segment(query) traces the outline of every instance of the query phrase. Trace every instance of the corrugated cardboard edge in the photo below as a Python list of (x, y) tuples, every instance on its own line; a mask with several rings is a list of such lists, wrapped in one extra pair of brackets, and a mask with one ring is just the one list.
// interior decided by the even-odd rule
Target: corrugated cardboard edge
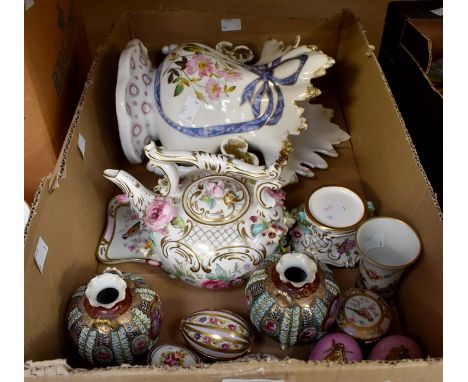
[(400, 368), (410, 366), (428, 367), (433, 365), (441, 366), (443, 362), (441, 358), (428, 358), (424, 359), (395, 361), (366, 361), (347, 363), (342, 362), (320, 361), (304, 361), (293, 359), (278, 361), (222, 362), (209, 365), (204, 365), (194, 368), (169, 367), (139, 366), (124, 365), (106, 368), (84, 369), (74, 369), (68, 365), (65, 359), (59, 359), (47, 361), (27, 361), (24, 365), (24, 377), (52, 376), (75, 376), (79, 375), (96, 376), (103, 376), (142, 375), (163, 376), (167, 373), (184, 375), (200, 372), (207, 376), (207, 380), (211, 377), (215, 377), (230, 371), (237, 377), (254, 374), (261, 375), (267, 373), (281, 375), (285, 370), (285, 364), (294, 367), (295, 372), (304, 369), (311, 372), (314, 369), (310, 367), (325, 368), (335, 367), (347, 370), (364, 367), (370, 368), (386, 366), (388, 368)]
[[(60, 186), (60, 181), (66, 177), (66, 165), (69, 149), (79, 122), (83, 105), (87, 95), (88, 89), (92, 82), (91, 78), (97, 64), (101, 58), (102, 52), (110, 39), (111, 39), (112, 31), (111, 31), (101, 45), (96, 51), (93, 61), (90, 66), (84, 86), (74, 114), (68, 130), (53, 172), (49, 173), (46, 177), (42, 178), (34, 197), (33, 201), (31, 205), (29, 218), (24, 230), (24, 240), (26, 241), (31, 223), (34, 217), (36, 211), (39, 206), (41, 195), (45, 188), (48, 192), (50, 194)], [(126, 12), (119, 17), (127, 17)], [(115, 22), (112, 26), (112, 30), (115, 24)]]
[[(402, 29), (402, 33), (400, 39), (399, 45), (408, 55), (415, 64), (422, 74), (426, 79), (433, 91), (437, 93), (441, 97), (443, 97), (439, 90), (434, 86), (432, 82), (429, 78), (427, 73), (432, 62), (432, 42), (425, 34), (420, 31), (421, 35), (426, 39), (428, 45), (429, 57), (428, 69), (426, 70), (420, 65), (418, 61), (402, 41), (402, 38), (407, 25), (410, 24), (415, 28), (416, 28), (413, 22), (412, 23), (413, 19), (407, 19)], [(435, 20), (431, 19), (418, 19), (418, 21), (426, 21), (431, 22)]]
[[(378, 60), (373, 51), (372, 46), (368, 41), (366, 35), (365, 29), (359, 19), (355, 16), (360, 32), (362, 36), (365, 40), (369, 48), (367, 52), (367, 56), (372, 59), (373, 59), (378, 68), (385, 86), (389, 93), (392, 102), (401, 124), (403, 130), (407, 140), (410, 146), (413, 156), (418, 167), (422, 175), (430, 193), (431, 198), (435, 205), (441, 221), (443, 221), (443, 214), (437, 199), (437, 197), (424, 169), (420, 161), (419, 156), (413, 142), (399, 109), (387, 80)], [(354, 15), (350, 9), (344, 10)]]
[(30, 212), (27, 223), (26, 224), (24, 230), (24, 240), (26, 240), (29, 229), (30, 224), (36, 212), (37, 207), (38, 207), (41, 194), (47, 183), (51, 175), (50, 173), (49, 175), (41, 179), (41, 181), (35, 193), (33, 201), (30, 207)]

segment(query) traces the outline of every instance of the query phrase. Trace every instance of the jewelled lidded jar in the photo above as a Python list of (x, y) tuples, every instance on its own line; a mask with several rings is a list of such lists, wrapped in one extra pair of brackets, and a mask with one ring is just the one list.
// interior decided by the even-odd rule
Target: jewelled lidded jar
[(358, 340), (368, 343), (377, 340), (386, 334), (390, 327), (392, 315), (389, 305), (380, 296), (373, 292), (364, 289), (352, 288), (346, 291), (342, 296), (337, 319), (337, 324), (342, 331)]
[(250, 319), (259, 331), (277, 340), (283, 350), (297, 343), (309, 343), (321, 337), (334, 322), (338, 311), (340, 291), (334, 279), (332, 271), (320, 261), (316, 263), (312, 258), (302, 253), (288, 253), (286, 254), (275, 254), (267, 258), (262, 264), (260, 268), (253, 273), (248, 282), (245, 291), (247, 297)]
[(79, 287), (70, 298), (66, 314), (66, 323), (70, 339), (82, 358), (97, 366), (119, 365), (123, 363), (133, 364), (139, 360), (143, 361), (149, 349), (158, 338), (161, 320), (161, 305), (159, 297), (145, 282), (140, 276), (130, 273), (123, 273), (115, 268), (106, 268), (102, 274), (95, 277), (86, 284)]

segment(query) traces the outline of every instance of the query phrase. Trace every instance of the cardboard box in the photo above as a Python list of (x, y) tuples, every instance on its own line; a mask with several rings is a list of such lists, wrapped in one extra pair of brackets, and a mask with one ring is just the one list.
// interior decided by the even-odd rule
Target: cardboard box
[(206, 0), (202, 1), (184, 0), (81, 0), (85, 26), (91, 52), (95, 52), (105, 38), (120, 15), (125, 11), (132, 12), (150, 11), (161, 9), (181, 9), (201, 11), (231, 12), (276, 17), (331, 17), (345, 8), (351, 8), (353, 12), (359, 16), (365, 28), (370, 44), (374, 45), (378, 53), (382, 35), (387, 5), (392, 0), (382, 0), (378, 1), (372, 0), (336, 0), (332, 1), (326, 0), (290, 0), (286, 2), (282, 0)]
[(41, 179), (54, 169), (64, 140), (91, 63), (91, 57), (78, 2), (71, 0), (60, 0), (50, 1), (27, 2), (33, 5), (25, 10), (24, 23), (25, 98), (24, 103), (24, 199), (31, 203)]
[[(442, 232), (441, 213), (376, 59), (355, 16), (348, 10), (326, 19), (274, 17), (180, 10), (130, 14), (123, 15), (95, 60), (59, 159), (57, 178), (48, 177), (41, 184), (25, 234), (25, 375), (43, 380), (69, 378), (79, 380), (152, 381), (155, 377), (173, 381), (220, 381), (226, 378), (263, 378), (281, 380), (308, 381), (313, 377), (322, 381), (413, 380), (437, 381), (442, 379)], [(287, 205), (290, 209), (302, 203), (309, 193), (324, 184), (340, 184), (353, 188), (374, 202), (380, 214), (401, 218), (416, 228), (423, 242), (424, 252), (418, 263), (404, 275), (395, 304), (395, 317), (392, 333), (403, 332), (415, 338), (429, 355), (429, 359), (388, 363), (372, 362), (349, 364), (304, 362), (310, 349), (307, 345), (294, 347), (282, 353), (277, 343), (269, 338), (257, 336), (253, 351), (288, 356), (296, 359), (263, 363), (219, 363), (191, 370), (170, 370), (127, 365), (105, 369), (85, 369), (67, 340), (64, 324), (64, 313), (68, 299), (74, 290), (104, 268), (96, 259), (94, 254), (105, 224), (107, 203), (117, 190), (101, 176), (105, 168), (123, 168), (136, 176), (147, 186), (155, 185), (157, 179), (141, 165), (131, 167), (125, 159), (119, 142), (114, 105), (114, 94), (119, 54), (131, 38), (140, 38), (148, 48), (153, 59), (159, 58), (162, 45), (198, 40), (211, 46), (223, 39), (249, 45), (258, 53), (265, 40), (271, 36), (291, 43), (299, 33), (303, 42), (317, 45), (338, 62), (327, 75), (314, 83), (324, 93), (315, 101), (335, 110), (334, 121), (351, 134), (352, 139), (338, 147), (339, 158), (328, 158), (328, 170), (316, 170), (316, 178), (301, 178), (298, 184), (287, 186)], [(120, 269), (141, 274), (160, 296), (164, 317), (159, 343), (184, 343), (177, 328), (181, 318), (195, 310), (207, 307), (231, 309), (247, 317), (243, 288), (223, 291), (199, 290), (140, 264), (121, 264)], [(354, 285), (357, 269), (337, 269), (334, 274), (343, 290)], [(49, 246), (42, 274), (38, 269), (34, 256), (40, 238)], [(221, 32), (221, 19), (241, 18), (242, 31)], [(80, 135), (86, 142), (84, 155), (77, 149)]]
[(436, 15), (430, 11), (442, 7), (442, 2), (415, 1), (415, 2), (398, 1), (390, 3), (386, 20), (379, 59), (396, 101), (418, 153), (422, 165), (441, 205), (443, 198), (443, 100), (441, 86), (431, 81), (429, 74), (432, 63), (443, 56), (443, 47), (442, 34), (443, 24), (442, 17)]

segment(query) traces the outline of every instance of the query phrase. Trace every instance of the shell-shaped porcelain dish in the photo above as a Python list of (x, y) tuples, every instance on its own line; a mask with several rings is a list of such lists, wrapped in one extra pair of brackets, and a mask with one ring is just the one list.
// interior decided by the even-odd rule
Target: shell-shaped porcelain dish
[(204, 356), (216, 360), (228, 360), (237, 358), (249, 352), (252, 348), (254, 337), (247, 321), (237, 314), (227, 310), (207, 310), (196, 311), (181, 321), (180, 329), (185, 340), (190, 347)]

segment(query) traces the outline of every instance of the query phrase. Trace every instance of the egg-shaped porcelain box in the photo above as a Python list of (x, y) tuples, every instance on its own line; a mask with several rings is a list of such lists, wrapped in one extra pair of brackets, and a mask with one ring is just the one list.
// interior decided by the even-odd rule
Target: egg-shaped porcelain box
[(266, 259), (260, 268), (253, 273), (248, 282), (245, 290), (248, 302), (250, 319), (259, 331), (273, 338), (279, 342), (282, 350), (297, 343), (309, 343), (321, 337), (334, 322), (338, 311), (340, 291), (334, 279), (332, 271), (322, 262), (316, 262), (306, 254), (298, 253), (289, 253), (285, 254), (275, 254)]
[(250, 351), (253, 345), (254, 336), (247, 321), (239, 315), (231, 311), (225, 310), (219, 310), (205, 309), (193, 313), (182, 320), (180, 325), (180, 329), (185, 340), (190, 347), (200, 354), (210, 359), (217, 360), (231, 360), (242, 356)]

